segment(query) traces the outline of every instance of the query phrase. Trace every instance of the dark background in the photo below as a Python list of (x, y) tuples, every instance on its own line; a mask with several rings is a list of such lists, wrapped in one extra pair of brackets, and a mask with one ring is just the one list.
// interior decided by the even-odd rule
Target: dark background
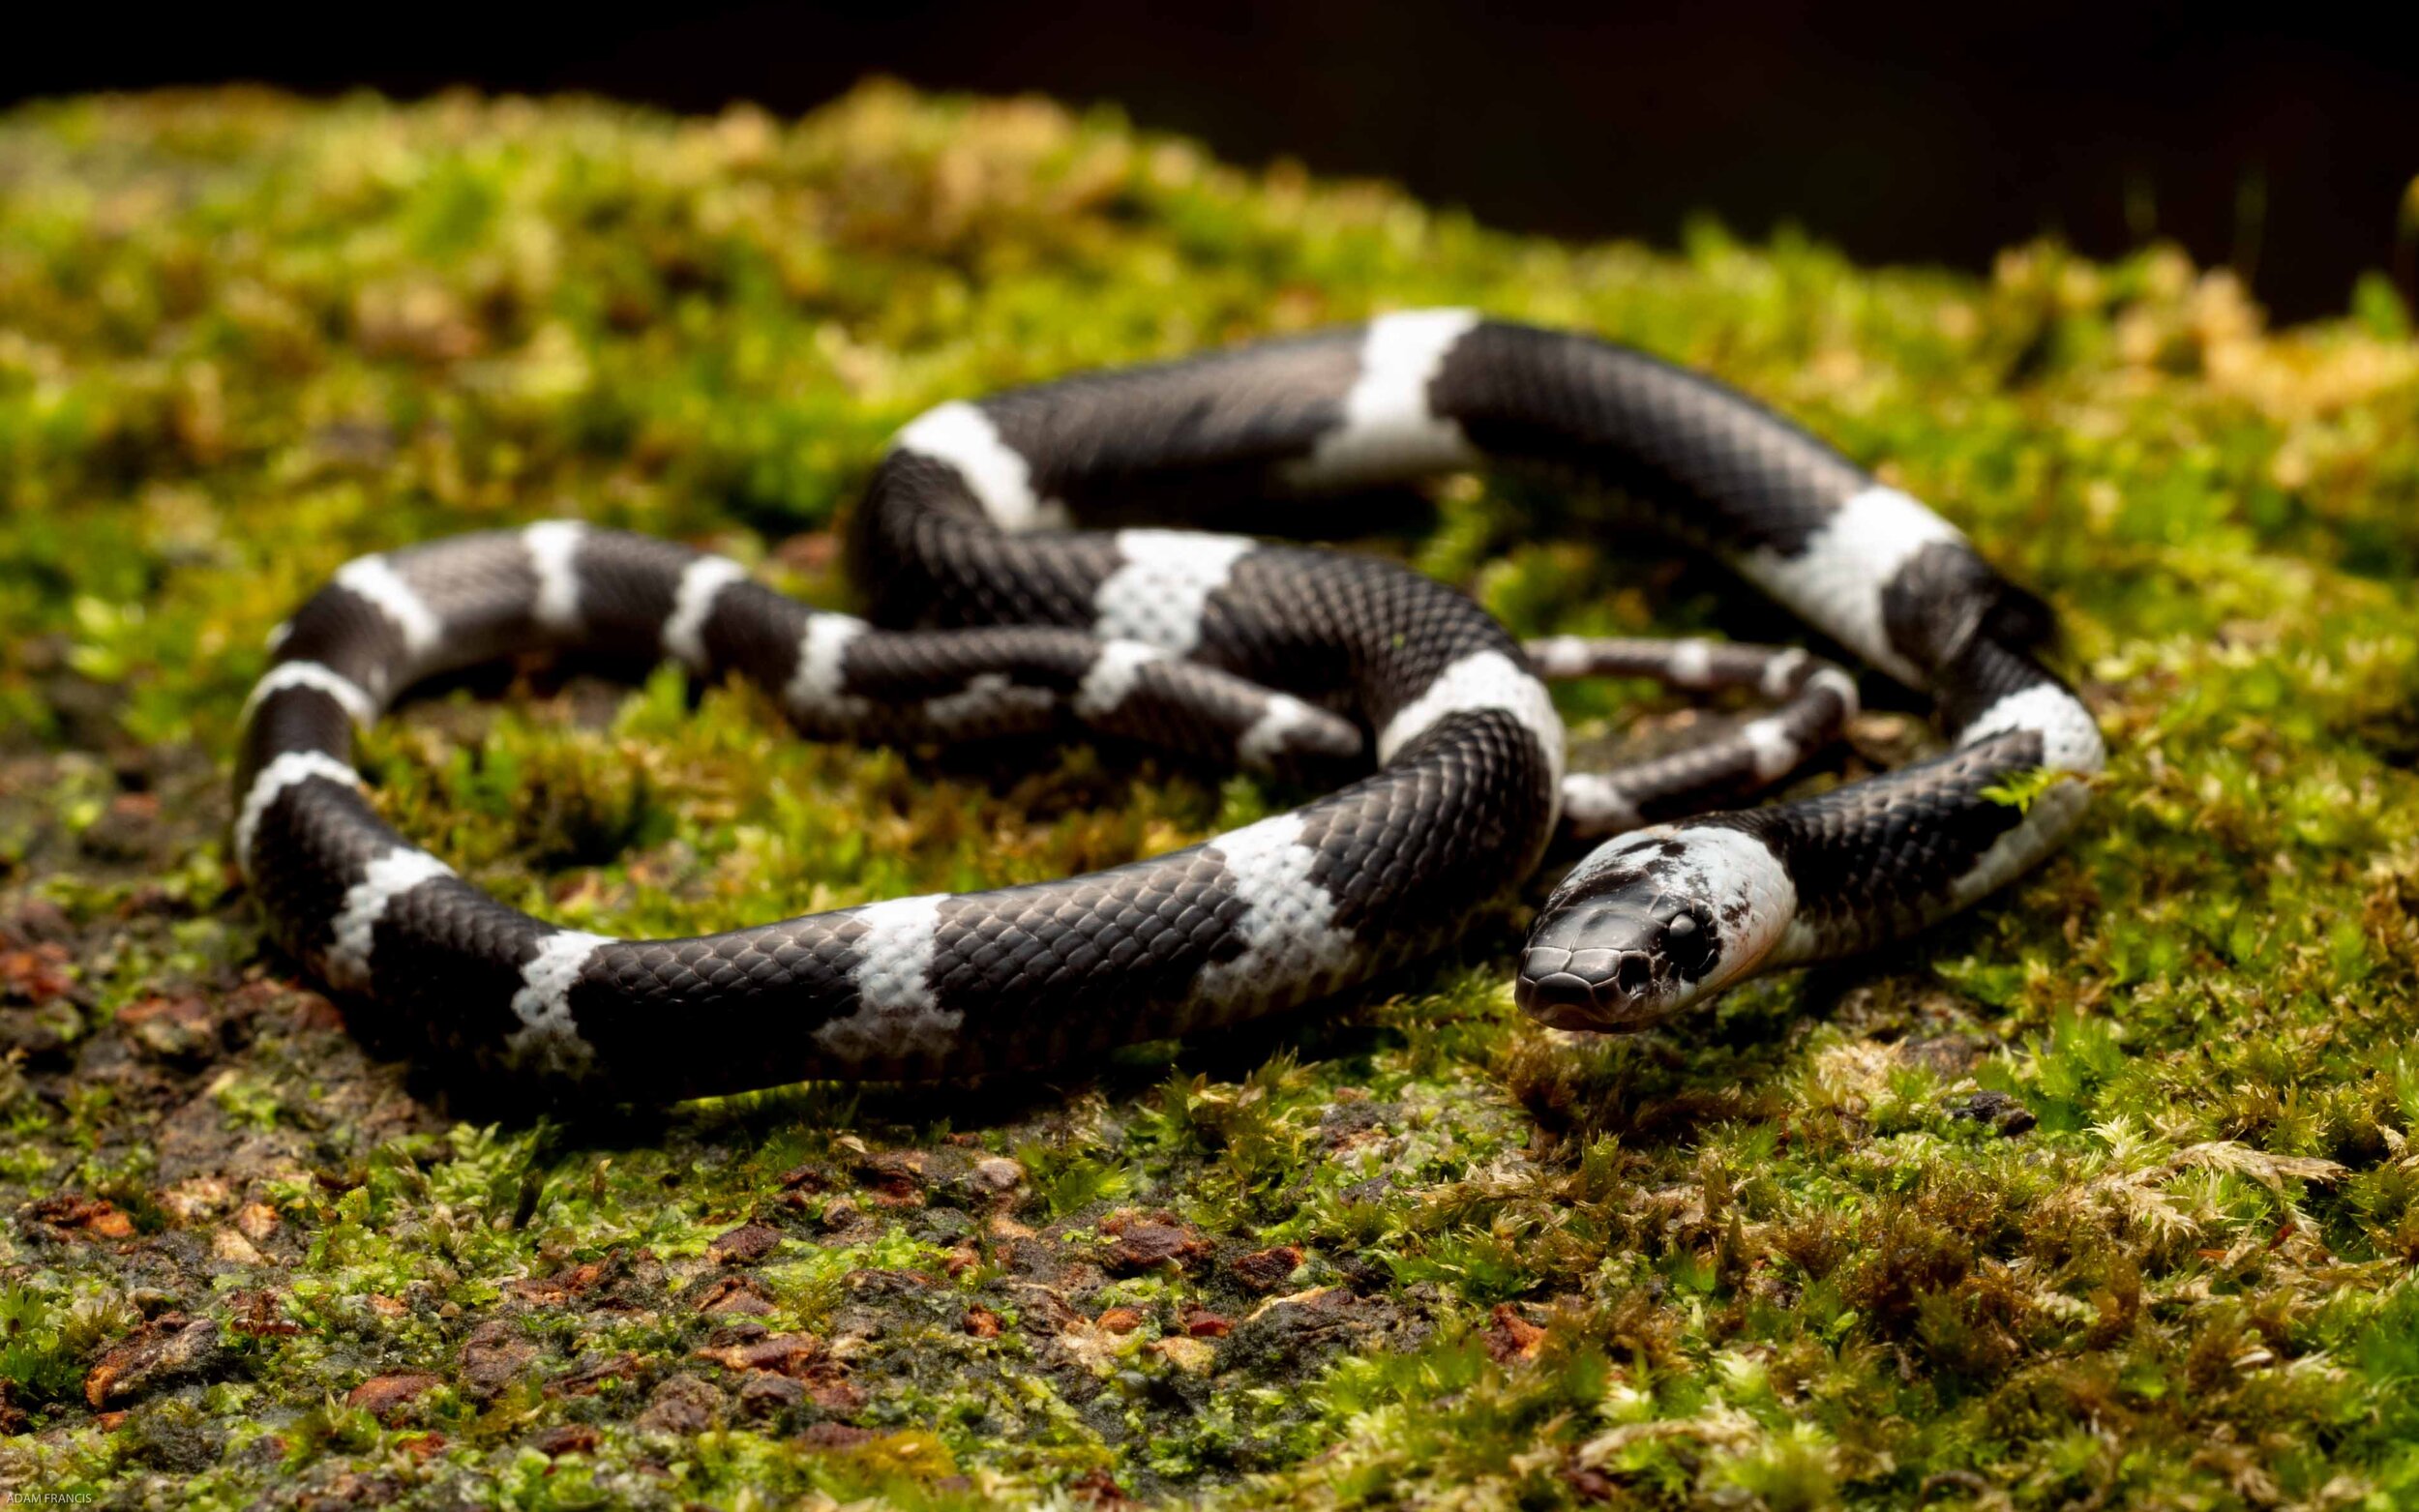
[(2411, 293), (2415, 231), (2397, 212), (2419, 163), (2419, 4), (2375, 20), (2348, 6), (2275, 5), (2241, 22), (2214, 4), (1831, 5), (1756, 0), (1725, 5), (1487, 7), (1424, 0), (1168, 7), (1146, 1), (897, 0), (886, 6), (600, 3), (556, 15), (450, 0), (345, 10), (42, 8), (46, 36), (0, 44), (0, 100), (106, 88), (253, 79), (318, 93), (364, 85), (407, 98), (463, 82), (495, 91), (589, 91), (693, 111), (749, 99), (785, 115), (808, 109), (874, 72), (935, 87), (1114, 102), (1141, 125), (1185, 133), (1245, 164), (1289, 155), (1323, 172), (1383, 175), (1503, 227), (1672, 241), (1694, 211), (1758, 238), (1790, 222), (1866, 260), (1986, 266), (1998, 248), (2051, 230), (2095, 256), (2117, 253), (2154, 235), (2180, 241), (2202, 264), (2231, 263), (2280, 319), (2341, 312), (2359, 272), (2385, 268)]

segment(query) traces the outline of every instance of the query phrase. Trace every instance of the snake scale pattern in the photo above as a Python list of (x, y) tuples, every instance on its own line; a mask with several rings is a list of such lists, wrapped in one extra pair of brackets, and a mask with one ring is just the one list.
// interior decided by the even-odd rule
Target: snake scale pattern
[[(850, 562), (867, 617), (814, 610), (756, 583), (732, 560), (566, 520), (438, 541), (350, 562), (282, 629), (249, 708), (236, 781), (235, 855), (281, 942), (329, 985), (380, 1002), (458, 1067), (665, 1099), (820, 1078), (954, 1079), (1061, 1064), (1120, 1043), (1180, 1035), (1314, 1000), (1439, 946), (1482, 900), (1526, 879), (1562, 825), (1605, 840), (1551, 892), (1521, 957), (1517, 1001), (1551, 1025), (1612, 1030), (1663, 1020), (1753, 973), (1869, 949), (1969, 904), (2044, 857), (2075, 823), (2105, 751), (2089, 712), (2033, 655), (2049, 620), (1938, 517), (1735, 391), (1589, 336), (1425, 310), (1308, 336), (941, 405), (900, 433), (852, 518)], [(351, 761), (353, 732), (423, 678), (505, 655), (549, 647), (677, 660), (704, 679), (737, 674), (769, 689), (807, 736), (914, 743), (1084, 727), (1339, 787), (1299, 808), (1190, 847), (1085, 876), (978, 893), (902, 898), (690, 939), (620, 940), (554, 927), (490, 898), (379, 818)], [(1462, 594), (1382, 559), (1186, 528), (1075, 529), (1104, 516), (1207, 522), (1239, 500), (1306, 500), (1498, 463), (1529, 466), (1629, 495), (1874, 669), (1930, 697), (1951, 743), (1944, 754), (1796, 802), (1703, 814), (1786, 776), (1855, 711), (1855, 683), (1807, 654), (1705, 643), (1551, 639), (1524, 646)], [(1651, 674), (1687, 688), (1756, 687), (1778, 706), (1701, 746), (1611, 772), (1565, 775), (1563, 731), (1543, 677)]]

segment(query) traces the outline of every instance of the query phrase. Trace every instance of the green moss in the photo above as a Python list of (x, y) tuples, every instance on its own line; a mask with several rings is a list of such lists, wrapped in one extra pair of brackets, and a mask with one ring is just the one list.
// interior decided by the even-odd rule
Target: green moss
[[(2390, 282), (2363, 280), (2344, 320), (2270, 333), (2231, 280), (2158, 248), (2102, 266), (2044, 244), (2009, 251), (1991, 277), (1860, 269), (1799, 238), (1755, 248), (1701, 225), (1677, 255), (1501, 236), (1375, 187), (1240, 173), (1102, 115), (868, 90), (794, 126), (744, 112), (690, 122), (582, 102), (302, 103), (245, 93), (67, 102), (0, 116), (0, 1359), (9, 1485), (127, 1501), (961, 1506), (1122, 1493), (1240, 1505), (2395, 1506), (2417, 1495), (2419, 1119), (2419, 347)], [(1527, 1025), (1503, 991), (1518, 909), (1486, 905), (1459, 950), (1330, 1010), (998, 1089), (802, 1088), (563, 1123), (431, 1106), (269, 946), (224, 862), (224, 763), (269, 627), (356, 552), (562, 512), (715, 546), (818, 603), (843, 602), (828, 533), (897, 424), (943, 398), (1438, 301), (1592, 329), (1724, 376), (1939, 505), (2062, 615), (2065, 651), (2116, 753), (2076, 844), (2000, 900), (1881, 958), (1754, 986), (1662, 1032), (1584, 1044)], [(1251, 781), (1089, 747), (1001, 759), (820, 748), (787, 737), (763, 697), (659, 674), (635, 691), (523, 667), (417, 705), (366, 742), (384, 810), (502, 898), (573, 925), (627, 934), (690, 932), (896, 894), (1030, 880), (1152, 854), (1293, 801)], [(1714, 571), (1642, 555), (1633, 538), (1530, 488), (1457, 482), (1422, 537), (1368, 543), (1470, 589), (1520, 630), (1796, 632)], [(85, 1384), (198, 1318), (216, 1343), (95, 1410)], [(1648, 688), (1568, 690), (1586, 740), (1670, 709)], [(1867, 714), (1838, 779), (1919, 740), (1912, 719)]]

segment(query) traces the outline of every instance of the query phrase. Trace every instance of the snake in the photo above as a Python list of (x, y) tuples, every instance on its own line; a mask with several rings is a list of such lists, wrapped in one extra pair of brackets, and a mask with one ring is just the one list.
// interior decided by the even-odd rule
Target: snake
[[(233, 855), (277, 942), (326, 985), (392, 1012), (448, 1067), (647, 1098), (683, 1098), (820, 1079), (948, 1081), (1042, 1070), (1135, 1042), (1176, 1039), (1330, 997), (1440, 949), (1489, 901), (1532, 886), (1559, 838), (1595, 845), (1547, 893), (1517, 958), (1516, 1005), (1553, 1029), (1614, 1032), (1672, 1022), (1753, 975), (1873, 950), (1966, 907), (2047, 856), (2076, 823), (2106, 753), (2091, 711), (2044, 663), (2056, 626), (2043, 600), (1997, 574), (1949, 521), (1759, 402), (1702, 374), (1587, 333), (1428, 309), (943, 403), (907, 424), (875, 465), (845, 527), (845, 567), (861, 614), (815, 608), (758, 582), (732, 558), (569, 519), (435, 539), (350, 561), (278, 629), (244, 715), (234, 784)], [(578, 651), (759, 684), (803, 737), (916, 746), (1055, 733), (1124, 738), (1324, 788), (1297, 807), (1181, 848), (1090, 874), (990, 890), (889, 899), (690, 938), (624, 939), (553, 925), (500, 903), (384, 821), (354, 760), (355, 732), (427, 679), (511, 655)], [(1662, 534), (1716, 557), (1876, 677), (1928, 698), (1943, 736), (1936, 754), (1785, 802), (1754, 802), (1857, 714), (1860, 684), (1822, 655), (1703, 639), (1517, 638), (1467, 594), (1395, 560), (1309, 543), (1321, 520), (1443, 474), (1501, 468), (1626, 502)], [(1548, 678), (1644, 675), (1687, 689), (1741, 688), (1775, 706), (1674, 751), (1600, 772), (1571, 772)]]

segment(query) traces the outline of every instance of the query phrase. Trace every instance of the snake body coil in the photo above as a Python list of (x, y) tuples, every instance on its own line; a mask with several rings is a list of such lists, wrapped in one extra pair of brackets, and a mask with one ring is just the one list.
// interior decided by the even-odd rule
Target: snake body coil
[[(1310, 1000), (1436, 946), (1480, 900), (1533, 870), (1563, 815), (1610, 841), (1561, 883), (1534, 928), (1517, 988), (1524, 1008), (1565, 1027), (1621, 1027), (1669, 1014), (1755, 971), (1872, 947), (1971, 903), (2046, 855), (2080, 813), (2083, 783), (2054, 779), (2020, 805), (1999, 788), (2098, 770), (2103, 747), (2087, 711), (2027, 652), (2046, 619), (1938, 518), (1735, 392), (1594, 339), (1436, 310), (1153, 368), (1093, 375), (934, 410), (903, 430), (858, 509), (851, 551), (871, 620), (812, 610), (753, 582), (730, 560), (566, 521), (441, 541), (350, 563), (287, 624), (253, 700), (237, 780), (236, 855), (281, 940), (332, 985), (377, 998), (476, 1066), (601, 1079), (635, 1096), (695, 1095), (816, 1077), (946, 1078), (1058, 1063), (1117, 1043), (1177, 1035)], [(737, 672), (777, 693), (802, 731), (834, 739), (947, 740), (1077, 724), (1279, 771), (1365, 773), (1327, 797), (1199, 845), (1086, 876), (988, 892), (906, 898), (686, 940), (617, 940), (555, 928), (488, 898), (377, 817), (350, 762), (352, 730), (420, 678), (525, 648), (672, 656), (705, 677)], [(1933, 697), (1956, 744), (1949, 754), (1796, 803), (1653, 823), (1781, 777), (1853, 710), (1853, 685), (1807, 658), (1723, 646), (1548, 640), (1525, 649), (1467, 598), (1403, 568), (1364, 557), (1193, 531), (1069, 529), (1094, 509), (1331, 492), (1494, 460), (1540, 463), (1630, 491), (1868, 665)], [(1564, 775), (1564, 733), (1539, 676), (1649, 671), (1691, 687), (1754, 682), (1788, 703), (1709, 747), (1612, 774)]]

